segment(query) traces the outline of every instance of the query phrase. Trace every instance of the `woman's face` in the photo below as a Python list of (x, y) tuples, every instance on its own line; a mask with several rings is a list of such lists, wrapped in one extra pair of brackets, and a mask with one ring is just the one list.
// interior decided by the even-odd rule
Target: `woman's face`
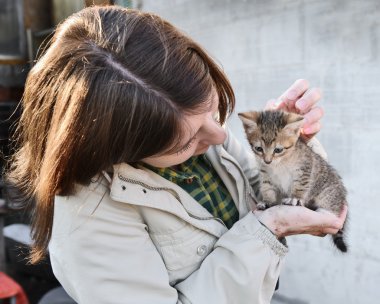
[(211, 99), (211, 107), (207, 112), (195, 115), (185, 115), (185, 119), (188, 126), (179, 143), (178, 144), (178, 152), (171, 154), (163, 154), (146, 158), (142, 160), (144, 162), (152, 166), (162, 168), (173, 166), (181, 163), (193, 156), (202, 154), (206, 152), (210, 145), (222, 144), (226, 138), (226, 132), (221, 126), (218, 121), (218, 103), (219, 105), (218, 95), (214, 89)]

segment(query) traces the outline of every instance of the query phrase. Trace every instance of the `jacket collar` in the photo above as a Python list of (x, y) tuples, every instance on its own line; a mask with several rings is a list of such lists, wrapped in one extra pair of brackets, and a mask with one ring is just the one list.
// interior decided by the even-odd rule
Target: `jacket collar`
[(220, 220), (216, 219), (202, 206), (178, 185), (174, 184), (150, 170), (141, 166), (136, 168), (126, 163), (114, 165), (114, 172), (111, 184), (110, 195), (112, 199), (121, 202), (158, 209), (167, 212), (171, 213), (179, 217), (195, 226), (212, 234), (218, 237), (228, 229), (224, 225)]

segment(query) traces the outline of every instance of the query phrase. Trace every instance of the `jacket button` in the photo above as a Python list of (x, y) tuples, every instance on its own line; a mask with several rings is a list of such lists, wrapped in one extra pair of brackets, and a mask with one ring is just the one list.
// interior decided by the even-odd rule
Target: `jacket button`
[(197, 248), (197, 253), (199, 256), (203, 256), (205, 254), (207, 250), (207, 246), (206, 245), (202, 245)]

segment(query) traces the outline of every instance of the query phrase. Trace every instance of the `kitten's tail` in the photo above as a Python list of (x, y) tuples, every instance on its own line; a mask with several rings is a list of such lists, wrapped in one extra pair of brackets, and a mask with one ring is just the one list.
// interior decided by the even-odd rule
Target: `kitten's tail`
[(339, 230), (337, 234), (333, 235), (332, 234), (333, 241), (336, 246), (340, 251), (344, 253), (347, 252), (348, 249), (343, 237), (343, 229)]

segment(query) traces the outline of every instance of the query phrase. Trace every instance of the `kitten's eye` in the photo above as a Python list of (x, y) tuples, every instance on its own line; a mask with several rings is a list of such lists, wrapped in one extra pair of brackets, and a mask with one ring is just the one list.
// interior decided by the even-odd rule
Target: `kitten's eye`
[(258, 152), (263, 152), (263, 148), (259, 146), (257, 146), (253, 148)]
[(274, 153), (281, 153), (283, 150), (283, 148), (275, 148), (274, 151)]

